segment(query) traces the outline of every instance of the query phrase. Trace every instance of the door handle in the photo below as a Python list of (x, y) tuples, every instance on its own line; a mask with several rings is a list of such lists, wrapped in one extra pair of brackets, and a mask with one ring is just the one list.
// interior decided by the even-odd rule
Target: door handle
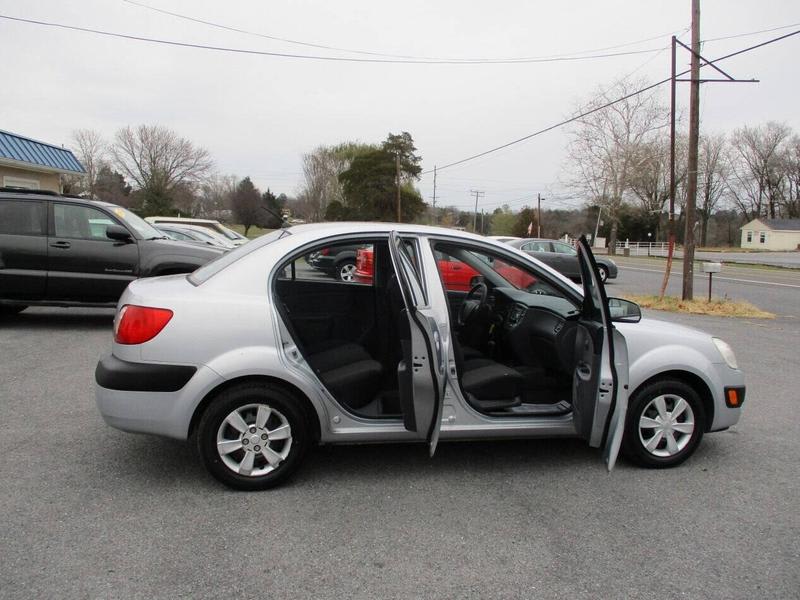
[(67, 241), (56, 241), (58, 242), (51, 243), (50, 246), (54, 248), (56, 248), (67, 249), (71, 247), (71, 243)]

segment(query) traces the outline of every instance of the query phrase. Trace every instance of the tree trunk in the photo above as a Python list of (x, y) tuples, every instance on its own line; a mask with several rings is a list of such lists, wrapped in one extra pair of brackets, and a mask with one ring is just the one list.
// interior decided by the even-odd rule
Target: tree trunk
[(608, 249), (609, 247), (609, 254), (614, 255), (616, 254), (616, 248), (618, 228), (618, 223), (615, 218), (612, 222), (609, 238)]

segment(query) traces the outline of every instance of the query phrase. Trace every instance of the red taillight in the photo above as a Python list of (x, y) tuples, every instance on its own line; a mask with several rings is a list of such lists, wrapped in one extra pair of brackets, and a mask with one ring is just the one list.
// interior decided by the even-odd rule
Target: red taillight
[(324, 248), (319, 251), (320, 255), (327, 256), (330, 254), (330, 248)]
[(124, 305), (120, 311), (115, 326), (115, 342), (122, 344), (138, 344), (146, 342), (154, 338), (167, 324), (173, 316), (173, 312), (167, 309), (130, 305)]

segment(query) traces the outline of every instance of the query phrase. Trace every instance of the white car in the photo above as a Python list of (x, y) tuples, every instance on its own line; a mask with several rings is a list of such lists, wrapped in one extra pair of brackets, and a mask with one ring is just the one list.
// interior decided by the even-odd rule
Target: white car
[(154, 225), (167, 224), (185, 226), (200, 227), (204, 229), (210, 230), (223, 237), (235, 246), (243, 245), (249, 239), (222, 224), (218, 221), (210, 219), (203, 219), (180, 217), (174, 217), (152, 216), (144, 219)]
[[(118, 303), (112, 351), (96, 368), (96, 402), (106, 423), (123, 430), (194, 440), (209, 471), (226, 485), (247, 490), (272, 487), (294, 472), (311, 444), (426, 441), (432, 455), (440, 439), (577, 437), (600, 449), (610, 471), (621, 448), (629, 459), (648, 467), (671, 467), (690, 457), (706, 432), (724, 430), (739, 421), (746, 387), (732, 349), (722, 340), (686, 327), (642, 318), (637, 304), (607, 297), (587, 242), (580, 240), (583, 288), (519, 250), (478, 236), (440, 228), (380, 223), (332, 223), (293, 227), (262, 236), (189, 274), (133, 281)], [(359, 255), (355, 280), (347, 282), (323, 276), (305, 260), (313, 252), (358, 243), (373, 249)], [(442, 265), (476, 271), (470, 292), (448, 289), (441, 278)]]

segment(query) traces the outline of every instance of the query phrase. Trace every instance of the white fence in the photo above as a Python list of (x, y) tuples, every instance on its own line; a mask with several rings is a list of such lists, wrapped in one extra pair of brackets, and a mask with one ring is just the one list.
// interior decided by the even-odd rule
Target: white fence
[(617, 254), (625, 254), (624, 250), (628, 249), (631, 256), (651, 256), (666, 257), (668, 250), (668, 242), (631, 242), (627, 240), (617, 244)]

